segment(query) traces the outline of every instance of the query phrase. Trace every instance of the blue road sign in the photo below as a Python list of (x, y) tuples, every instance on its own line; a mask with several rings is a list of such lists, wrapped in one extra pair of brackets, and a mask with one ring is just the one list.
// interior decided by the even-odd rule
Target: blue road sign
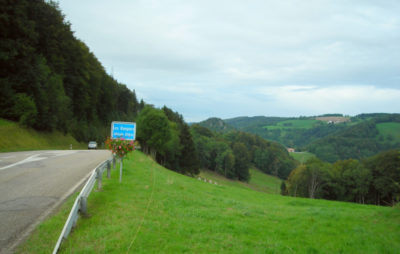
[(111, 138), (113, 139), (122, 138), (126, 140), (135, 140), (136, 134), (136, 123), (134, 122), (112, 122), (111, 129)]

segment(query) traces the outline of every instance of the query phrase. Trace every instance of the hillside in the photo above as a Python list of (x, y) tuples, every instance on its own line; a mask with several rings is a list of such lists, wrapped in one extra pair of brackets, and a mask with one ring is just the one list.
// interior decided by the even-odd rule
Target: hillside
[[(240, 187), (210, 184), (162, 168), (140, 152), (135, 152), (132, 157), (124, 162), (124, 175), (122, 184), (118, 184), (118, 170), (113, 170), (111, 180), (104, 178), (102, 192), (93, 192), (89, 198), (88, 209), (91, 217), (80, 219), (74, 231), (61, 247), (60, 253), (261, 253), (397, 253), (400, 247), (400, 210), (396, 208), (381, 207), (348, 203), (287, 197), (268, 194)], [(70, 201), (57, 215), (41, 224), (27, 242), (16, 253), (39, 253), (52, 249), (63, 226), (72, 202)]]
[(242, 117), (223, 120), (228, 124), (239, 130), (249, 132), (260, 136), (268, 140), (275, 141), (284, 145), (287, 147), (304, 148), (305, 146), (318, 139), (334, 133), (339, 130), (346, 128), (347, 124), (329, 124), (324, 121), (319, 121), (312, 117), (287, 118), (283, 117), (266, 117), (259, 116), (255, 117)]
[(25, 126), (44, 132), (59, 131), (65, 133), (69, 133), (80, 142), (95, 140), (99, 143), (103, 142), (110, 132), (110, 121), (132, 121), (144, 106), (144, 102), (137, 100), (135, 91), (128, 88), (109, 75), (89, 47), (75, 36), (69, 23), (55, 1), (47, 1), (41, 0), (35, 1), (21, 0), (2, 3), (1, 17), (0, 72), (1, 85), (0, 94), (0, 117), (6, 119), (18, 122)]
[(212, 131), (226, 133), (224, 132), (228, 132), (234, 130), (235, 128), (231, 126), (221, 119), (219, 118), (210, 118), (206, 120), (198, 123), (199, 125), (209, 129)]
[(87, 149), (87, 143), (80, 143), (75, 140), (71, 135), (65, 135), (60, 132), (55, 131), (50, 133), (48, 132), (39, 132), (33, 129), (21, 127), (21, 126), (14, 122), (6, 120), (0, 118), (0, 152), (6, 152), (28, 150), (66, 149), (70, 149), (71, 144), (73, 149)]
[(384, 118), (378, 117), (358, 123), (335, 133), (322, 138), (313, 142), (307, 146), (307, 150), (313, 153), (318, 157), (326, 161), (331, 162), (352, 158), (357, 159), (365, 158), (386, 150), (400, 148), (400, 114), (388, 115)]
[(259, 170), (254, 168), (250, 168), (249, 173), (250, 171), (250, 180), (248, 183), (235, 180), (228, 179), (220, 175), (215, 172), (207, 170), (201, 170), (199, 177), (203, 180), (210, 180), (224, 186), (232, 186), (240, 188), (249, 188), (258, 191), (270, 194), (280, 194), (280, 187), (282, 180), (277, 177), (266, 174)]
[(337, 115), (326, 115), (318, 117), (283, 118), (273, 117), (242, 117), (224, 120), (228, 124), (240, 130), (256, 134), (268, 140), (276, 141), (288, 147), (293, 147), (300, 151), (305, 150), (315, 153), (321, 159), (331, 162), (341, 159), (355, 158), (359, 159), (371, 156), (385, 150), (400, 148), (400, 114), (390, 114), (381, 113), (377, 114), (363, 114), (350, 118)]

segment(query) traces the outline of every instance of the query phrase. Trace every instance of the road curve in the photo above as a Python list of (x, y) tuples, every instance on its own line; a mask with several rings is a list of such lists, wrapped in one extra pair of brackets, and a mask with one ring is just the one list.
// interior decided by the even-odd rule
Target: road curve
[(91, 151), (85, 150), (55, 150), (53, 151), (38, 151), (7, 153), (0, 153), (0, 253), (11, 253), (17, 244), (26, 237), (38, 222), (46, 217), (55, 208), (63, 202), (82, 182), (98, 164), (111, 157), (110, 151), (102, 150)]

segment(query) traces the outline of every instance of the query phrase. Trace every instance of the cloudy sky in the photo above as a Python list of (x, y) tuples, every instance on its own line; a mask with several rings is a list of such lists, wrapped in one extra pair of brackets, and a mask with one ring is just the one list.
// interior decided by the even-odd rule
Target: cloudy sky
[(120, 82), (135, 90), (138, 97), (158, 107), (165, 105), (182, 114), (187, 121), (199, 121), (212, 117), (229, 118), (239, 116), (307, 116), (328, 113), (340, 113), (351, 115), (362, 113), (381, 112), (400, 113), (400, 0), (378, 0), (330, 0), (249, 0), (211, 0), (60, 0), (59, 4), (77, 37), (86, 43), (110, 74)]

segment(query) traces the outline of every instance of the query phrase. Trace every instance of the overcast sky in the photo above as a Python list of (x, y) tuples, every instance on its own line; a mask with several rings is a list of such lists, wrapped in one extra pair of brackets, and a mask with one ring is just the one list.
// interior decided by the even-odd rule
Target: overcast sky
[(199, 0), (60, 0), (59, 4), (77, 37), (86, 43), (108, 72), (117, 80), (135, 90), (138, 97), (158, 107), (165, 105), (182, 114), (186, 121), (200, 121), (212, 117), (229, 118), (239, 116), (307, 116), (328, 113), (341, 113), (349, 115), (377, 112), (400, 113), (400, 1), (336, 0), (297, 0), (260, 0), (239, 1)]

